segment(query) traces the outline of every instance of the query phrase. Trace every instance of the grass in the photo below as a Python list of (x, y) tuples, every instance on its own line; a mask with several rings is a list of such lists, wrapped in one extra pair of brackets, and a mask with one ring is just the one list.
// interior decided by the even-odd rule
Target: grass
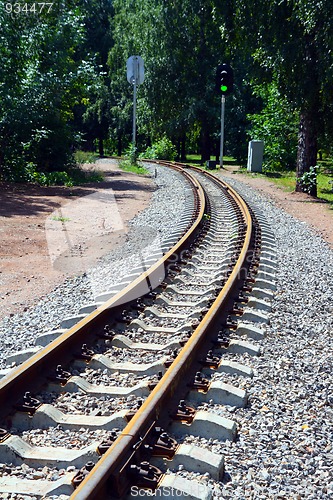
[[(327, 201), (333, 210), (333, 164), (332, 160), (324, 160), (317, 163), (320, 165), (320, 171), (317, 178), (317, 197)], [(253, 173), (247, 172), (246, 168), (240, 168), (238, 172), (253, 177), (260, 177), (269, 180), (274, 183), (279, 187), (288, 192), (291, 192), (295, 190), (296, 178), (295, 172), (287, 171), (280, 171), (261, 173)], [(200, 166), (204, 169), (206, 169), (206, 165), (201, 165), (201, 156), (196, 154), (186, 154), (186, 163), (196, 166)], [(223, 163), (225, 166), (232, 165), (236, 166), (238, 161), (234, 158), (229, 156), (223, 156)], [(216, 156), (211, 156), (210, 159), (215, 160)]]
[[(327, 201), (333, 209), (333, 164), (332, 160), (324, 160), (317, 163), (320, 165), (320, 171), (317, 178), (317, 197)], [(265, 178), (269, 180), (287, 192), (291, 192), (295, 190), (296, 178), (295, 172), (287, 171), (280, 171), (261, 173), (253, 173), (247, 172), (246, 168), (240, 168), (239, 173), (243, 173), (249, 176)], [(198, 166), (200, 166), (200, 155), (196, 155), (187, 155), (187, 163)], [(223, 156), (223, 165), (237, 165), (237, 161), (234, 157)], [(215, 156), (211, 156), (211, 160), (215, 160)], [(206, 166), (201, 167), (206, 169)]]
[(267, 179), (274, 183), (286, 191), (291, 192), (295, 190), (295, 186), (296, 180), (295, 172), (285, 171), (273, 172), (259, 173), (247, 172), (246, 168), (241, 168), (239, 172), (247, 175), (250, 177), (257, 177)]
[(78, 151), (75, 151), (74, 156), (76, 163), (80, 164), (89, 163), (95, 163), (98, 158), (98, 156), (96, 153), (92, 152), (88, 152), (80, 150), (76, 150)]
[(85, 171), (78, 167), (75, 168), (72, 168), (69, 172), (70, 178), (71, 176), (72, 185), (77, 186), (75, 185), (80, 185), (90, 183), (96, 183), (104, 181), (104, 177), (102, 173), (96, 170), (90, 171)]
[(318, 162), (320, 166), (322, 171), (325, 173), (333, 175), (333, 159), (324, 159), (326, 160), (321, 160)]
[[(201, 157), (200, 155), (192, 154), (187, 154), (186, 157), (186, 163), (192, 164), (193, 165), (198, 166), (202, 165), (201, 162)], [(237, 165), (237, 161), (235, 158), (228, 156), (223, 156), (223, 164), (228, 165)], [(211, 155), (210, 160), (216, 161), (216, 157)]]
[(146, 168), (139, 164), (133, 164), (128, 160), (123, 160), (119, 162), (119, 167), (123, 170), (125, 171), (134, 173), (138, 175), (150, 175), (150, 173)]
[(326, 200), (331, 204), (333, 209), (333, 176), (332, 174), (328, 175), (327, 174), (319, 173), (317, 180), (318, 184), (318, 197)]
[(60, 216), (56, 216), (52, 217), (52, 220), (57, 221), (64, 223), (65, 222), (70, 221), (70, 219), (66, 217)]
[[(288, 192), (291, 192), (295, 190), (296, 178), (295, 172), (285, 171), (261, 173), (251, 173), (246, 171), (246, 169), (240, 169), (240, 172), (252, 177), (259, 177), (267, 179), (273, 182), (278, 186)], [(333, 206), (333, 173), (329, 173), (326, 168), (321, 167), (322, 171), (318, 173), (317, 180), (317, 198), (325, 200)]]

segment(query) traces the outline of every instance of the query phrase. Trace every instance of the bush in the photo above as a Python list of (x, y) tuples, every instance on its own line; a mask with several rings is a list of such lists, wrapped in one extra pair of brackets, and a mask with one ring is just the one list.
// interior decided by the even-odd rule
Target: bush
[(163, 137), (158, 141), (154, 143), (151, 147), (148, 147), (144, 153), (140, 155), (141, 158), (156, 159), (162, 159), (167, 160), (174, 161), (177, 155), (177, 151), (175, 147), (172, 143), (171, 140), (166, 137)]
[(319, 168), (318, 164), (315, 166), (311, 166), (308, 172), (304, 172), (303, 174), (298, 180), (300, 183), (304, 192), (306, 192), (309, 194), (313, 193), (316, 189), (317, 183), (317, 176)]
[(81, 165), (85, 163), (95, 163), (98, 158), (98, 156), (97, 154), (93, 152), (89, 152), (80, 150), (76, 150), (78, 151), (75, 151), (74, 156), (76, 163), (81, 164)]
[(87, 172), (77, 167), (70, 168), (68, 172), (64, 171), (46, 172), (42, 172), (38, 171), (36, 165), (32, 163), (28, 163), (24, 168), (20, 170), (20, 176), (17, 176), (11, 180), (15, 182), (23, 182), (36, 183), (42, 186), (49, 186), (58, 185), (70, 187), (92, 182), (100, 182), (104, 179), (101, 173), (97, 171), (91, 171)]
[(130, 144), (126, 150), (125, 153), (125, 160), (127, 160), (131, 166), (137, 166), (137, 156), (138, 158), (137, 151), (137, 147), (132, 144)]
[(60, 185), (64, 185), (69, 187), (73, 187), (73, 182), (70, 176), (67, 172), (63, 171), (49, 172), (46, 173), (37, 171), (36, 167), (33, 163), (29, 163), (25, 169), (25, 176), (24, 181), (30, 182), (34, 182), (42, 186)]
[(254, 88), (255, 94), (261, 98), (263, 102), (263, 108), (260, 113), (253, 114), (247, 116), (251, 123), (251, 129), (250, 134), (252, 139), (263, 140), (265, 145), (263, 166), (265, 171), (286, 170), (294, 170), (296, 162), (298, 122), (298, 113), (292, 109), (289, 103), (280, 93), (276, 83), (272, 82), (271, 83)]

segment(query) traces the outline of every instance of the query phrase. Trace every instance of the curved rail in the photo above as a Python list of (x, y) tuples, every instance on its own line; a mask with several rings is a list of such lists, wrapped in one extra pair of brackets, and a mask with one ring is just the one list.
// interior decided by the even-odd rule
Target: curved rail
[[(193, 168), (212, 178), (216, 184), (226, 190), (235, 201), (242, 212), (246, 226), (246, 231), (241, 251), (230, 275), (219, 294), (189, 340), (138, 411), (125, 428), (119, 437), (102, 457), (73, 494), (71, 500), (90, 500), (100, 498), (108, 491), (126, 491), (126, 485), (120, 484), (121, 478), (121, 473), (127, 465), (134, 453), (139, 435), (142, 439), (160, 417), (164, 406), (172, 398), (176, 388), (184, 381), (184, 376), (194, 357), (199, 353), (200, 349), (207, 337), (207, 333), (217, 319), (221, 311), (230, 299), (230, 295), (234, 289), (246, 262), (252, 236), (252, 220), (250, 212), (246, 204), (236, 191), (223, 181), (199, 169)], [(158, 162), (168, 166), (172, 166), (167, 162)]]
[(160, 259), (125, 288), (72, 327), (15, 369), (0, 381), (0, 415), (5, 418), (24, 391), (36, 391), (36, 380), (40, 379), (45, 380), (47, 374), (59, 364), (59, 358), (64, 363), (71, 359), (80, 339), (86, 341), (99, 326), (105, 322), (110, 310), (120, 304), (131, 300), (133, 293), (145, 283), (150, 283), (154, 274), (163, 268), (173, 254), (181, 251), (201, 223), (205, 210), (205, 197), (203, 189), (195, 178), (175, 165), (171, 167), (182, 172), (192, 185), (196, 198), (196, 213), (192, 224), (181, 239)]

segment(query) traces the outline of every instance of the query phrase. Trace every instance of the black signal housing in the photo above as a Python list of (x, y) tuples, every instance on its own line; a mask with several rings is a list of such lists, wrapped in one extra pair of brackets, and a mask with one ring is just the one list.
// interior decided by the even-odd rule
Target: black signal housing
[(228, 95), (232, 92), (233, 88), (233, 71), (230, 65), (226, 63), (218, 65), (216, 72), (216, 78), (215, 85), (217, 93), (224, 95)]

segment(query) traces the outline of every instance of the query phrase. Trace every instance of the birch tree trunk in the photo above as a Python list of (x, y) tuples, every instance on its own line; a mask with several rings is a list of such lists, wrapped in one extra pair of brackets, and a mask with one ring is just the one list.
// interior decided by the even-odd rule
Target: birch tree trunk
[(317, 154), (318, 150), (317, 145), (317, 129), (316, 125), (317, 119), (317, 110), (313, 110), (312, 112), (306, 111), (302, 111), (300, 115), (299, 131), (298, 136), (298, 145), (296, 171), (296, 192), (308, 192), (312, 196), (317, 196), (317, 184), (312, 184), (309, 192), (301, 181), (301, 177), (305, 172), (309, 172), (310, 168), (316, 166), (317, 162)]

